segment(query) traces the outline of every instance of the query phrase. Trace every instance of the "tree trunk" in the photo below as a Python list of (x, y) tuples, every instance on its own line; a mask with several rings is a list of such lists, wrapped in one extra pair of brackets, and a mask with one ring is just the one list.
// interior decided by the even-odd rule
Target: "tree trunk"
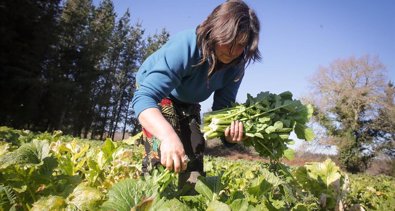
[(126, 106), (125, 118), (123, 130), (122, 137), (122, 141), (125, 137), (126, 129), (128, 121), (127, 122), (128, 118), (129, 108), (131, 101), (128, 101), (127, 108)]

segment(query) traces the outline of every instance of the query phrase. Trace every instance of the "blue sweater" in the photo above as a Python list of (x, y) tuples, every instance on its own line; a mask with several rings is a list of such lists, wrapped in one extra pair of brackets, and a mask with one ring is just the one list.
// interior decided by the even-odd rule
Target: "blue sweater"
[(232, 102), (235, 102), (237, 92), (239, 88), (242, 78), (242, 70), (237, 68), (230, 68), (217, 71), (208, 79), (208, 66), (207, 61), (204, 65), (194, 66), (198, 64), (201, 58), (201, 53), (197, 45), (197, 38), (195, 30), (188, 30), (177, 34), (158, 50), (147, 58), (141, 66), (136, 76), (137, 86), (132, 102), (132, 106), (137, 117), (144, 109), (158, 107), (159, 101), (170, 94), (180, 101), (187, 103), (198, 103), (204, 101), (214, 92), (214, 97), (212, 109), (215, 110), (230, 106)]

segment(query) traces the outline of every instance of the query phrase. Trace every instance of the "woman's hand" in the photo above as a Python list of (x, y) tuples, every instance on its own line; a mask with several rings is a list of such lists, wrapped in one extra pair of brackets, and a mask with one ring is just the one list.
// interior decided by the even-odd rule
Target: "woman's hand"
[(173, 170), (176, 172), (186, 170), (188, 159), (186, 159), (184, 150), (183, 145), (180, 139), (172, 127), (168, 122), (163, 116), (158, 108), (149, 108), (140, 113), (139, 120), (142, 126), (149, 132), (154, 136), (159, 139), (161, 143), (160, 146), (161, 155), (160, 156), (161, 160), (161, 164), (169, 170)]
[(169, 136), (169, 137), (161, 141), (160, 148), (161, 156), (161, 164), (167, 168), (169, 170), (173, 170), (176, 172), (185, 171), (187, 167), (187, 164), (188, 160), (185, 154), (184, 148), (182, 143), (178, 136), (175, 133), (173, 136)]
[(233, 121), (229, 127), (224, 131), (226, 141), (230, 143), (239, 143), (245, 139), (244, 134), (243, 127), (243, 123), (239, 121)]

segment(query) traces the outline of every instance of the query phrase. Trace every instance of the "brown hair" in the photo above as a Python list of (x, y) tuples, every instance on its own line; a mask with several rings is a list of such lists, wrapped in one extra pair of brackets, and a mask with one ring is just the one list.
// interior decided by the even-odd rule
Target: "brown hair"
[(253, 10), (249, 8), (247, 4), (241, 0), (228, 0), (215, 8), (205, 21), (198, 26), (196, 30), (197, 36), (197, 41), (202, 53), (202, 58), (197, 65), (202, 65), (207, 61), (209, 65), (208, 76), (209, 77), (213, 74), (216, 69), (217, 64), (217, 60), (214, 49), (216, 44), (232, 44), (232, 47), (237, 44), (236, 39), (242, 42), (246, 42), (247, 44), (241, 56), (233, 61), (229, 64), (222, 66), (225, 67), (241, 65), (243, 68), (243, 75), (245, 66), (248, 65), (251, 61), (256, 61), (261, 59), (260, 52), (258, 48), (260, 24), (258, 18)]

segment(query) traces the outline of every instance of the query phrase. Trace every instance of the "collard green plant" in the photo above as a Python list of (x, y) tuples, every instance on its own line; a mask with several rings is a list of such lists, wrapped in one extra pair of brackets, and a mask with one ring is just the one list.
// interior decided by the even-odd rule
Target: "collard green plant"
[(161, 198), (157, 197), (148, 204), (149, 203), (146, 203), (139, 205), (132, 209), (132, 211), (138, 211), (136, 210), (143, 211), (176, 211), (174, 210), (181, 211), (188, 211), (195, 210), (197, 209), (192, 209), (182, 202), (175, 198), (169, 200), (165, 198)]
[[(280, 163), (270, 163), (242, 160), (232, 161), (225, 158), (204, 157), (206, 177), (200, 177), (195, 187), (197, 195), (187, 197), (177, 190), (176, 181), (177, 175), (167, 171), (159, 170), (153, 171), (151, 175), (141, 176), (141, 158), (143, 154), (143, 147), (109, 140), (104, 141), (88, 141), (76, 138), (62, 136), (58, 131), (53, 134), (34, 134), (24, 131), (24, 136), (32, 138), (28, 143), (21, 142), (20, 146), (8, 142), (0, 141), (0, 210), (96, 210), (104, 209), (111, 210), (197, 210), (227, 210), (236, 211), (287, 210), (295, 211), (308, 210), (334, 210), (343, 207), (348, 210), (359, 206), (367, 210), (391, 210), (394, 206), (395, 180), (389, 177), (362, 175), (350, 175), (350, 184), (347, 176), (331, 161), (308, 163), (300, 167), (290, 167)], [(22, 131), (12, 130), (13, 134), (18, 134)], [(2, 136), (9, 137), (4, 130)]]
[(293, 130), (299, 139), (309, 141), (314, 139), (314, 134), (311, 128), (306, 125), (313, 113), (313, 109), (311, 105), (304, 105), (298, 100), (292, 99), (292, 93), (288, 92), (281, 93), (279, 95), (267, 92), (261, 92), (255, 98), (248, 94), (247, 101), (243, 104), (237, 104), (232, 107), (204, 114), (204, 126), (202, 131), (206, 140), (223, 136), (226, 129), (234, 120), (243, 121), (245, 136), (249, 138), (243, 142), (248, 146), (253, 146), (260, 155), (274, 160), (278, 160), (284, 156), (290, 159), (293, 157), (293, 152), (288, 148), (287, 144), (293, 144), (293, 140), (289, 139), (290, 134)]
[(392, 210), (395, 206), (395, 178), (393, 177), (382, 175), (371, 176), (362, 174), (349, 174), (350, 179), (350, 183), (349, 192), (345, 198), (345, 205), (347, 209), (350, 209), (356, 205), (362, 207), (366, 210)]
[(153, 172), (153, 175), (147, 175), (140, 179), (126, 179), (121, 181), (117, 183), (109, 190), (108, 195), (108, 200), (103, 203), (102, 209), (109, 210), (128, 211), (136, 207), (146, 207), (147, 210), (152, 206), (154, 201), (158, 201), (162, 195), (161, 195), (167, 187), (174, 179), (174, 174), (167, 170), (166, 170), (161, 173), (157, 170)]
[(339, 167), (337, 167), (335, 163), (328, 158), (325, 162), (313, 162), (309, 163), (304, 166), (297, 168), (294, 174), (297, 180), (304, 190), (307, 190), (313, 194), (320, 199), (320, 206), (325, 209), (329, 209), (332, 210), (341, 205), (341, 200), (346, 191), (348, 180), (347, 175), (342, 174)]
[(81, 183), (80, 185), (79, 185), (74, 189), (73, 193), (69, 195), (67, 199), (69, 207), (74, 207), (78, 209), (79, 210), (98, 210), (100, 205), (102, 204), (104, 198), (104, 194), (97, 189), (93, 187), (91, 187), (86, 184)]
[(64, 210), (66, 207), (67, 206), (66, 201), (63, 197), (59, 196), (54, 196), (50, 195), (52, 196), (44, 197), (40, 199), (34, 203), (32, 208), (31, 211), (54, 210)]
[(44, 159), (48, 157), (49, 157), (49, 152), (50, 150), (48, 141), (44, 140), (33, 140), (32, 142), (23, 144), (17, 149), (13, 151), (8, 153), (4, 153), (0, 158), (0, 168), (6, 168), (11, 165), (19, 164), (22, 165), (26, 164), (35, 165), (39, 165), (43, 164)]

